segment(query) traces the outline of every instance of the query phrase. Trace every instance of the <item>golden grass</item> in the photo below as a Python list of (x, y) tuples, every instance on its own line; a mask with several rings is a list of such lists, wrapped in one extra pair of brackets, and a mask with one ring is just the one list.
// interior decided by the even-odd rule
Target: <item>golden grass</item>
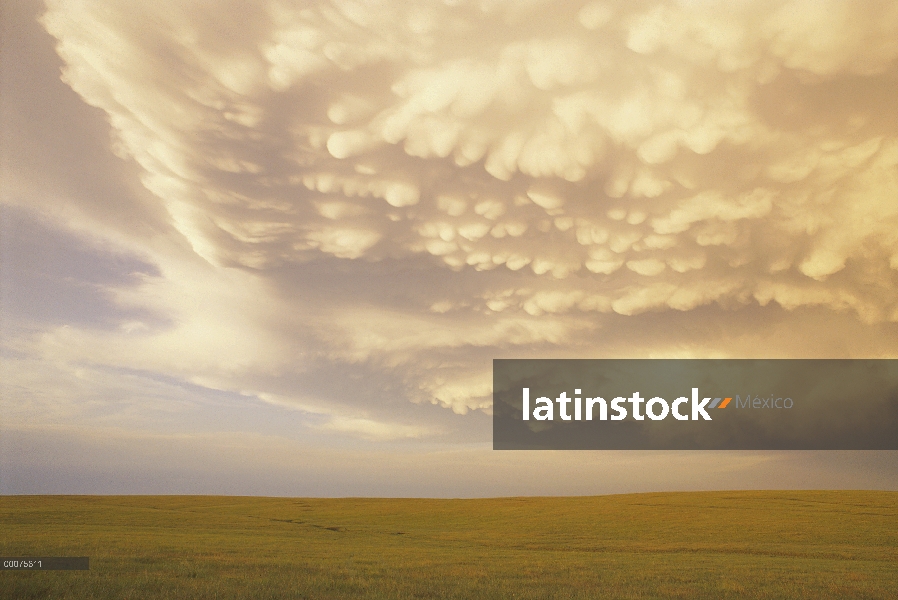
[(180, 496), (0, 496), (0, 554), (8, 556), (44, 555), (91, 556), (90, 572), (0, 572), (0, 598), (462, 598), (877, 598), (898, 599), (898, 493), (859, 491), (657, 493), (594, 497), (520, 498), (460, 500), (414, 499), (316, 499)]

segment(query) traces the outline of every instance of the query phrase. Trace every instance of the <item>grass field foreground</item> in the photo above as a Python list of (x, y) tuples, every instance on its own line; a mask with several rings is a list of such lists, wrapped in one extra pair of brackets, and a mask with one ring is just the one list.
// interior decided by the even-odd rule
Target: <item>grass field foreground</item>
[(0, 496), (0, 554), (7, 556), (90, 556), (91, 571), (0, 572), (0, 599), (292, 598), (628, 598), (898, 599), (898, 492), (842, 491), (742, 492), (661, 493), (586, 497), (471, 499), (318, 499), (187, 496)]

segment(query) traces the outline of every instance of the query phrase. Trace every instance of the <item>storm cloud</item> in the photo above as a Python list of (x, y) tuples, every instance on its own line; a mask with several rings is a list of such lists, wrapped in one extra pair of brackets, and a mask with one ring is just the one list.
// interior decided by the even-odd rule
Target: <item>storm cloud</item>
[[(142, 190), (104, 199), (105, 211), (87, 194), (66, 198), (45, 228), (71, 231), (138, 266), (101, 284), (108, 320), (60, 324), (41, 317), (6, 342), (25, 358), (13, 384), (28, 389), (45, 365), (104, 383), (109, 372), (143, 373), (298, 411), (312, 430), (373, 440), (489, 441), (492, 358), (709, 357), (895, 357), (898, 324), (898, 6), (889, 1), (587, 2), (530, 0), (243, 2), (49, 1), (38, 22), (54, 39), (65, 84), (107, 120), (118, 159)], [(37, 207), (23, 195), (3, 202), (48, 216), (52, 201)]]

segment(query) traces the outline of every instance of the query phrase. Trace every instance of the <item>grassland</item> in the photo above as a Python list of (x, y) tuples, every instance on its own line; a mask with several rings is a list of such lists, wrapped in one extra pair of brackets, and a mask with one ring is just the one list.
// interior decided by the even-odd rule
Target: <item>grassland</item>
[(0, 554), (7, 556), (91, 556), (91, 570), (47, 572), (0, 571), (0, 597), (21, 600), (35, 598), (254, 598), (714, 598), (802, 599), (898, 598), (898, 493), (853, 491), (664, 493), (591, 497), (448, 500), (422, 499), (314, 499), (159, 496), (0, 496)]

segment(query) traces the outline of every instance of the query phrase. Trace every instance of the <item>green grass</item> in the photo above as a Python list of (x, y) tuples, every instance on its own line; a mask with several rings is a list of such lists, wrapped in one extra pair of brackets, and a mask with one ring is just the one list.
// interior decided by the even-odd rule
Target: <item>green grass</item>
[(452, 500), (412, 499), (317, 499), (157, 496), (0, 496), (0, 554), (7, 556), (91, 556), (91, 571), (0, 572), (0, 598), (226, 598), (714, 598), (802, 599), (898, 598), (898, 493), (857, 491), (662, 493), (591, 497)]

